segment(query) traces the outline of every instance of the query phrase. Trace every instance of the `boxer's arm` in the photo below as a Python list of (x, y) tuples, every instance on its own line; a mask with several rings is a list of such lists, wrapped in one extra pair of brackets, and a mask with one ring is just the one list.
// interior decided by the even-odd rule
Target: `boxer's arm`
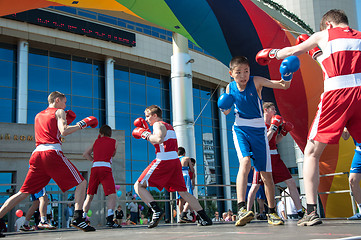
[[(231, 107), (230, 109), (223, 111), (223, 114), (228, 115), (231, 111)], [(229, 83), (226, 88), (226, 91), (224, 92), (229, 93)]]
[(277, 58), (279, 59), (283, 59), (289, 56), (298, 56), (307, 52), (318, 46), (322, 49), (322, 39), (323, 39), (326, 32), (322, 31), (323, 32), (317, 32), (310, 36), (310, 38), (303, 42), (298, 45), (293, 46), (284, 48), (279, 50), (277, 53)]
[(80, 129), (80, 127), (76, 125), (71, 125), (73, 126), (67, 125), (66, 114), (64, 110), (62, 109), (58, 109), (55, 113), (56, 119), (57, 117), (57, 122), (58, 128), (62, 136), (66, 136), (73, 133), (74, 132)]
[(83, 154), (83, 157), (92, 162), (94, 160), (92, 155), (90, 154), (94, 151), (93, 150), (94, 143), (88, 147)]
[(277, 144), (282, 140), (284, 136), (282, 134), (278, 134), (276, 138), (276, 144)]
[(155, 144), (160, 144), (164, 142), (164, 139), (167, 132), (166, 128), (163, 124), (159, 122), (155, 122), (153, 126), (153, 134), (149, 135), (148, 140), (150, 142), (154, 145)]
[(348, 130), (346, 129), (348, 128), (344, 128), (342, 135), (341, 135), (344, 140), (348, 140), (350, 136), (350, 134)]
[(117, 140), (115, 143), (115, 149), (113, 155), (113, 157), (116, 155), (118, 144)]
[(187, 159), (187, 160), (189, 168), (192, 173), (194, 173), (194, 168), (192, 164), (191, 160), (188, 156)]
[(266, 87), (276, 89), (284, 89), (284, 90), (289, 88), (291, 84), (291, 81), (284, 81), (283, 79), (276, 81), (278, 80), (270, 80), (263, 77), (257, 76), (255, 76), (254, 79), (255, 84), (257, 91), (259, 88)]

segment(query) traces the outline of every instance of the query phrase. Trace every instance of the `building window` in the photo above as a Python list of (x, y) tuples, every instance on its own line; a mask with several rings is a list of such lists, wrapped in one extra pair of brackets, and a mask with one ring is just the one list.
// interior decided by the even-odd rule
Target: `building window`
[(17, 49), (16, 45), (4, 44), (6, 43), (0, 43), (0, 67), (1, 71), (0, 78), (0, 107), (2, 112), (0, 115), (0, 122), (12, 123), (16, 122), (16, 102), (17, 80)]
[[(163, 120), (169, 123), (170, 119), (169, 78), (169, 77), (141, 70), (118, 65), (114, 65), (114, 70), (115, 92), (116, 130), (125, 130), (125, 149), (126, 171), (126, 184), (130, 184), (126, 187), (127, 194), (133, 192), (133, 184), (139, 177), (141, 173), (155, 157), (155, 151), (153, 146), (149, 143), (145, 141), (134, 139), (131, 134), (135, 127), (133, 124), (134, 120), (139, 117), (144, 117), (144, 111), (146, 107), (154, 104), (160, 106), (163, 111)], [(160, 191), (154, 188), (154, 191)]]
[(71, 109), (76, 113), (77, 117), (74, 121), (78, 121), (87, 116), (94, 116), (98, 119), (99, 123), (98, 127), (105, 123), (105, 83), (104, 62), (82, 57), (38, 49), (29, 48), (28, 101), (28, 123), (34, 123), (34, 119), (37, 113), (47, 107), (47, 96), (53, 91), (59, 91), (65, 94), (67, 98), (67, 105), (66, 109)]

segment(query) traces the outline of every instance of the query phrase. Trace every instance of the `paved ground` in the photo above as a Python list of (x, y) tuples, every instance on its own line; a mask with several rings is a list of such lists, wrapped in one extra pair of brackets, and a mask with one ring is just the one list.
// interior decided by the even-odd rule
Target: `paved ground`
[(6, 233), (6, 239), (23, 239), (30, 240), (34, 239), (38, 240), (45, 239), (70, 239), (85, 240), (121, 239), (130, 240), (145, 239), (149, 240), (153, 239), (158, 240), (188, 239), (203, 240), (212, 240), (245, 239), (249, 240), (268, 239), (286, 239), (290, 240), (307, 239), (345, 239), (349, 240), (357, 239), (361, 239), (361, 221), (333, 220), (328, 219), (321, 225), (310, 227), (296, 227), (296, 221), (287, 221), (284, 226), (271, 226), (265, 221), (253, 221), (243, 227), (235, 227), (233, 223), (217, 223), (211, 226), (199, 227), (194, 224), (160, 224), (157, 228), (149, 229), (145, 226), (125, 226), (120, 229), (112, 229), (98, 228), (96, 232), (86, 233), (76, 230), (62, 230), (26, 232), (27, 233)]

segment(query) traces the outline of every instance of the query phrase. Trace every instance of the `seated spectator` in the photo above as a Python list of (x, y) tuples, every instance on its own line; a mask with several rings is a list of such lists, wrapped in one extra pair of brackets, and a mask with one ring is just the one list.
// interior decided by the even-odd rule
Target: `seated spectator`
[(214, 218), (212, 220), (213, 222), (217, 222), (224, 221), (222, 220), (224, 219), (220, 218), (219, 213), (217, 210), (214, 215)]

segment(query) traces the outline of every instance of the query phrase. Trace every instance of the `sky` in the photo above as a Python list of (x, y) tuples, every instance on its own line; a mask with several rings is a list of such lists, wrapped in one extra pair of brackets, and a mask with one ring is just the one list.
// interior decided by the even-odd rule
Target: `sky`
[(361, 31), (361, 0), (356, 0), (357, 17), (358, 21), (358, 30)]

